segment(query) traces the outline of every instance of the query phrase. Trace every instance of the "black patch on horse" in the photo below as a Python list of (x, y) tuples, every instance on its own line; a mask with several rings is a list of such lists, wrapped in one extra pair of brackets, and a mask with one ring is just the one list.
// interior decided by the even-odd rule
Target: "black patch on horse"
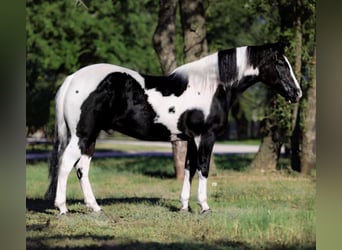
[(168, 112), (171, 113), (175, 113), (175, 107), (173, 106), (169, 108)]
[(188, 77), (181, 74), (173, 73), (168, 76), (156, 76), (142, 75), (145, 79), (145, 88), (147, 89), (151, 89), (155, 88), (158, 91), (164, 96), (169, 96), (173, 94), (176, 96), (180, 96), (186, 89), (188, 85)]
[(226, 83), (228, 83), (235, 79), (237, 75), (238, 71), (236, 61), (236, 50), (235, 48), (233, 49), (223, 50), (218, 52), (218, 59), (219, 73), (220, 81)]
[(260, 66), (261, 62), (269, 60), (270, 57), (275, 55), (275, 53), (277, 53), (281, 55), (284, 53), (284, 49), (282, 45), (274, 44), (264, 44), (266, 45), (254, 46), (248, 46), (247, 49), (247, 53), (248, 59), (250, 64), (254, 67)]
[(227, 91), (225, 89), (223, 85), (219, 85), (213, 97), (210, 109), (210, 112), (206, 120), (206, 124), (205, 129), (206, 131), (210, 130), (217, 135), (222, 135), (227, 126), (226, 125), (227, 123), (228, 111), (230, 107), (234, 101), (235, 98), (231, 90)]
[(203, 111), (196, 109), (192, 109), (184, 112), (183, 112), (179, 118), (177, 126), (179, 130), (183, 132), (186, 135), (190, 137), (194, 137), (200, 135), (203, 131), (205, 123)]
[(82, 153), (87, 154), (91, 152), (92, 146), (101, 130), (109, 131), (114, 130), (139, 139), (148, 140), (157, 140), (166, 141), (170, 139), (170, 131), (163, 125), (159, 123), (153, 123), (157, 116), (149, 102), (148, 104), (148, 97), (142, 87), (133, 77), (128, 74), (119, 72), (108, 74), (101, 82), (98, 86), (87, 98), (81, 106), (81, 112), (80, 119), (77, 125), (76, 134), (80, 139), (79, 143)]

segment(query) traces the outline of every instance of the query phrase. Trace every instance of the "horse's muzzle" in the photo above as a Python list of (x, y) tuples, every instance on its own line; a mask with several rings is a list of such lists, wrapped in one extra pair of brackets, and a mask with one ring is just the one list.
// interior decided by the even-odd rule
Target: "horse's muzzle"
[(298, 89), (294, 90), (292, 95), (289, 96), (285, 99), (290, 103), (295, 103), (299, 102), (299, 101), (302, 96), (302, 91), (301, 89)]

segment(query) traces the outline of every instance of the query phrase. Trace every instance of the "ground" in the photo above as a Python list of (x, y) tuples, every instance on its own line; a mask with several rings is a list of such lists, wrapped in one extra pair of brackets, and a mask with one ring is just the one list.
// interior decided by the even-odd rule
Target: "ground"
[(213, 213), (204, 216), (199, 213), (199, 208), (196, 203), (197, 175), (194, 180), (190, 205), (192, 209), (192, 213), (180, 213), (178, 210), (180, 206), (179, 198), (181, 183), (173, 178), (173, 170), (172, 159), (168, 157), (138, 157), (94, 160), (90, 175), (96, 198), (103, 211), (98, 214), (87, 211), (83, 203), (83, 199), (76, 175), (71, 173), (68, 184), (67, 200), (70, 212), (67, 216), (58, 216), (58, 211), (42, 199), (47, 186), (47, 164), (43, 162), (27, 165), (27, 208), (26, 213), (27, 249), (195, 249), (315, 249), (316, 235), (316, 212), (315, 203), (316, 185), (315, 176), (304, 177), (283, 171), (265, 174), (249, 171), (248, 165), (253, 155), (226, 155), (215, 157), (218, 171), (208, 178), (208, 199)]

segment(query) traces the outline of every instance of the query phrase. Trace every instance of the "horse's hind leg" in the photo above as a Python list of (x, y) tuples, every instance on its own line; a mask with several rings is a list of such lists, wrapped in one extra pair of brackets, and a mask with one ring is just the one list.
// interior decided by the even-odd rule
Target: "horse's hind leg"
[(61, 159), (61, 163), (59, 168), (57, 186), (55, 202), (55, 206), (60, 210), (60, 214), (66, 214), (68, 210), (67, 211), (66, 202), (66, 189), (68, 176), (73, 167), (77, 162), (80, 158), (81, 155), (80, 150), (77, 144), (78, 138), (76, 137), (72, 137), (63, 154)]
[[(87, 207), (96, 212), (100, 211), (101, 209), (97, 203), (90, 184), (89, 177), (89, 170), (90, 166), (91, 156), (84, 154), (82, 154), (80, 159), (76, 166), (75, 165), (76, 169), (77, 175), (79, 179), (82, 190), (84, 196), (84, 200)], [(94, 144), (91, 146), (94, 147)]]

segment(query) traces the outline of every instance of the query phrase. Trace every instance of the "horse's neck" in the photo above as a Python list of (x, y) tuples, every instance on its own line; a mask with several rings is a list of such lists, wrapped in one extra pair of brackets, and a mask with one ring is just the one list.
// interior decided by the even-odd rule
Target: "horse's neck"
[(254, 75), (253, 76), (249, 75), (250, 76), (246, 76), (239, 80), (237, 80), (231, 85), (227, 88), (226, 89), (226, 98), (228, 111), (233, 103), (240, 94), (241, 94), (247, 89), (259, 81), (258, 77)]
[(256, 75), (248, 75), (246, 76), (245, 76), (239, 80), (233, 83), (232, 89), (236, 92), (238, 93), (242, 93), (243, 92), (250, 87), (259, 81), (259, 77)]

